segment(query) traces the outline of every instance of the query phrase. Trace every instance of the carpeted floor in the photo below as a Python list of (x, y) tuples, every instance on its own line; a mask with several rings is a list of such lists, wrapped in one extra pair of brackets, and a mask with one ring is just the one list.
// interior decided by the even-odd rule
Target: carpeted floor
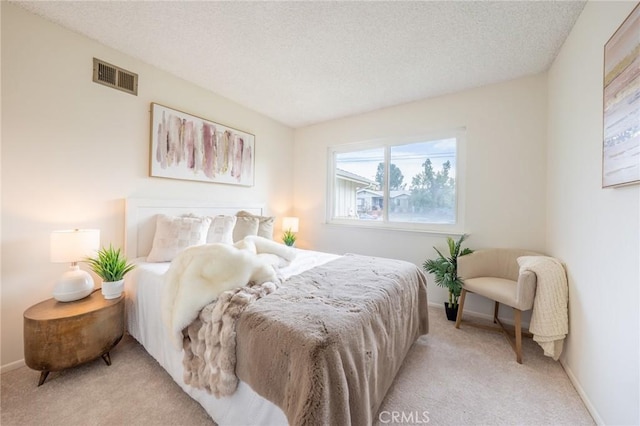
[[(430, 312), (431, 330), (429, 335), (421, 337), (410, 351), (378, 414), (378, 424), (481, 425), (589, 425), (594, 423), (560, 364), (544, 356), (541, 349), (530, 339), (524, 339), (524, 363), (519, 366), (509, 345), (501, 334), (468, 326), (457, 330), (445, 319), (443, 310), (432, 308)], [(133, 338), (127, 336), (111, 353), (112, 366), (107, 367), (101, 359), (73, 369), (51, 373), (43, 386), (37, 387), (39, 373), (25, 367), (1, 374), (0, 422), (3, 426), (26, 425), (207, 425), (214, 424), (203, 409), (186, 395)]]

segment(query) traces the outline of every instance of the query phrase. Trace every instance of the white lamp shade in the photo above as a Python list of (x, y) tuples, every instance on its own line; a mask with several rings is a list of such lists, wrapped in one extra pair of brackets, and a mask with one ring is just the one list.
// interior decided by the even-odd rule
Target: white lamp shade
[(100, 240), (100, 231), (97, 229), (76, 229), (74, 230), (69, 230), (55, 231), (51, 233), (50, 242), (50, 261), (56, 263), (70, 263), (80, 261), (87, 257), (94, 255), (99, 248)]
[(100, 232), (96, 229), (76, 229), (72, 230), (55, 231), (51, 233), (50, 242), (50, 261), (56, 263), (71, 263), (69, 270), (62, 275), (56, 283), (53, 294), (55, 299), (62, 302), (68, 302), (78, 300), (87, 296), (92, 293), (94, 287), (94, 283), (91, 275), (87, 272), (79, 269), (76, 263), (88, 257), (94, 255), (99, 248), (100, 240)]
[(299, 223), (299, 219), (296, 217), (284, 217), (283, 220), (283, 230), (285, 231), (289, 231), (294, 233), (298, 232)]

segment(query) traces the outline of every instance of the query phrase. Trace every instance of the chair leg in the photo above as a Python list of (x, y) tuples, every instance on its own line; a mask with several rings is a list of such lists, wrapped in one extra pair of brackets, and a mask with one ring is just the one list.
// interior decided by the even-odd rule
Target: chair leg
[(514, 323), (515, 327), (516, 353), (517, 362), (522, 365), (522, 346), (521, 323), (521, 315), (522, 311), (518, 309), (514, 308)]
[(497, 301), (495, 301), (494, 310), (494, 317), (493, 321), (495, 325), (497, 322), (498, 315), (499, 311), (499, 302)]
[(461, 323), (463, 312), (464, 303), (467, 291), (464, 289), (462, 289), (460, 297), (458, 303), (458, 310), (456, 319), (455, 328), (459, 329)]

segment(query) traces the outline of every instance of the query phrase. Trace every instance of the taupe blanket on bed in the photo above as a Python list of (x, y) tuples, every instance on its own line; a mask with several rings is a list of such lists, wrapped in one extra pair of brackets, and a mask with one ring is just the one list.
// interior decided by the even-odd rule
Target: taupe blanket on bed
[(426, 280), (420, 269), (413, 264), (394, 260), (351, 255), (343, 257), (288, 279), (277, 291), (250, 304), (237, 320), (237, 357), (236, 374), (257, 392), (280, 407), (291, 425), (370, 425), (407, 352), (418, 336), (428, 332)]

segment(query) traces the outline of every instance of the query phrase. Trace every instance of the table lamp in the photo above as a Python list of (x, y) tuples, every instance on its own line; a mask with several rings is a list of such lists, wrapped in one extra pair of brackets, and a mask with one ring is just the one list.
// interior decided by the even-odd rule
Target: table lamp
[(283, 217), (283, 225), (282, 227), (284, 231), (283, 238), (283, 242), (288, 246), (293, 246), (295, 242), (296, 238), (295, 233), (299, 232), (298, 231), (299, 223), (299, 219), (296, 217)]
[(89, 273), (79, 268), (78, 262), (89, 256), (94, 255), (99, 248), (100, 238), (100, 231), (96, 229), (75, 229), (73, 230), (52, 231), (50, 239), (50, 261), (56, 263), (70, 263), (70, 267), (58, 280), (54, 288), (53, 297), (57, 300), (63, 302), (68, 302), (81, 299), (91, 294), (94, 288), (94, 284), (93, 279)]

